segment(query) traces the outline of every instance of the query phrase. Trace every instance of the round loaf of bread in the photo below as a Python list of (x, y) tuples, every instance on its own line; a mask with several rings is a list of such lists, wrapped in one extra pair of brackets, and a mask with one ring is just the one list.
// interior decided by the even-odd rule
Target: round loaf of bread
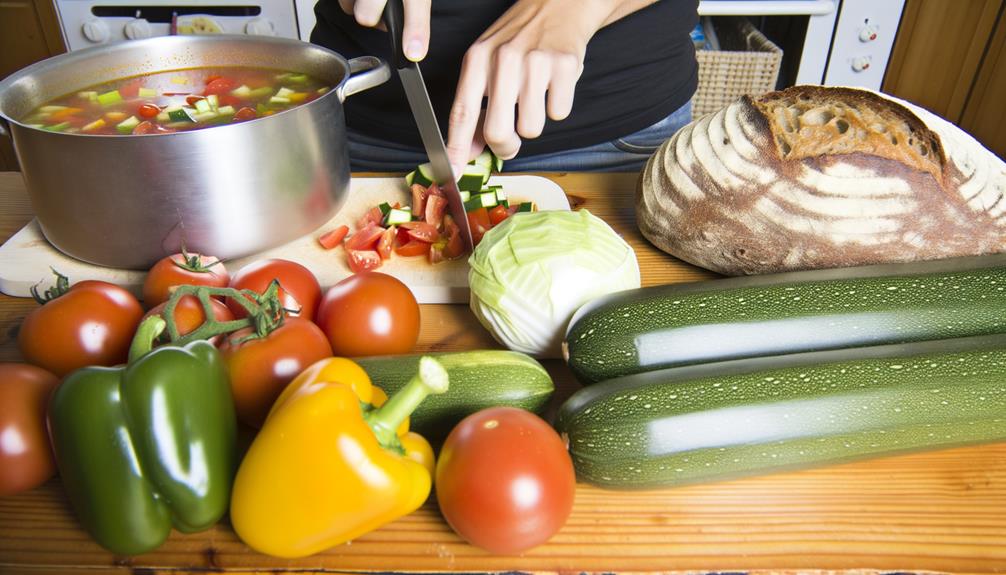
[(693, 121), (661, 146), (650, 159), (641, 176), (636, 203), (638, 228), (657, 247), (683, 260), (723, 274), (736, 275), (910, 261), (1006, 252), (1006, 164), (953, 124), (906, 102), (868, 90), (812, 86), (798, 86), (757, 98), (745, 97), (717, 112)]

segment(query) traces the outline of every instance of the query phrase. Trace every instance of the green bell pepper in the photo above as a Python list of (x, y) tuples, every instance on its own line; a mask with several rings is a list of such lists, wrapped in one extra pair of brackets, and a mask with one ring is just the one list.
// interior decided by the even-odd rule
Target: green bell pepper
[(59, 473), (70, 502), (83, 526), (99, 544), (118, 554), (139, 554), (160, 547), (175, 526), (181, 532), (196, 532), (213, 526), (226, 512), (237, 463), (236, 416), (226, 369), (215, 347), (207, 341), (195, 341), (184, 346), (168, 345), (149, 351), (153, 341), (164, 328), (164, 321), (157, 316), (146, 319), (138, 330), (127, 367), (88, 367), (69, 374), (53, 395), (49, 409), (49, 425)]

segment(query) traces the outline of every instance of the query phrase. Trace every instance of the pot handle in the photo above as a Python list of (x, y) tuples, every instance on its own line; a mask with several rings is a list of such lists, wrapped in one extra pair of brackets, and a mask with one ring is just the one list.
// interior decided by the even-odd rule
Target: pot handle
[(384, 83), (391, 78), (390, 68), (387, 63), (375, 56), (363, 56), (349, 60), (350, 76), (341, 87), (339, 92), (340, 100), (343, 101), (348, 97), (356, 93)]

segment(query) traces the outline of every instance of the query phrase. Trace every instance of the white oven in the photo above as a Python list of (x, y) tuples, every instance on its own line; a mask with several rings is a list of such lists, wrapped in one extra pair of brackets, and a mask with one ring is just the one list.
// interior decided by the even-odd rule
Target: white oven
[(179, 33), (223, 33), (279, 36), (296, 39), (300, 37), (294, 0), (53, 0), (68, 50), (75, 50), (110, 42), (144, 38)]
[(795, 76), (789, 83), (853, 86), (880, 89), (903, 11), (904, 0), (701, 0), (698, 12), (704, 16), (722, 16), (731, 15), (806, 18), (806, 32), (794, 43), (782, 46), (784, 53), (796, 51), (800, 54)]

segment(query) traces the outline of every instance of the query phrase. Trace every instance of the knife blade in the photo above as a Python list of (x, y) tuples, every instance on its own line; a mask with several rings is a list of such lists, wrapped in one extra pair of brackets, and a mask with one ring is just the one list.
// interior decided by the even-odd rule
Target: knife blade
[(401, 45), (403, 18), (403, 7), (402, 0), (388, 0), (384, 14), (384, 21), (388, 29), (392, 51), (391, 56), (406, 94), (407, 100), (412, 112), (431, 166), (434, 180), (445, 195), (448, 205), (448, 211), (460, 229), (466, 252), (471, 253), (474, 246), (473, 240), (462, 198), (457, 186), (457, 179), (450, 164), (444, 140), (418, 63), (408, 60), (405, 56)]

